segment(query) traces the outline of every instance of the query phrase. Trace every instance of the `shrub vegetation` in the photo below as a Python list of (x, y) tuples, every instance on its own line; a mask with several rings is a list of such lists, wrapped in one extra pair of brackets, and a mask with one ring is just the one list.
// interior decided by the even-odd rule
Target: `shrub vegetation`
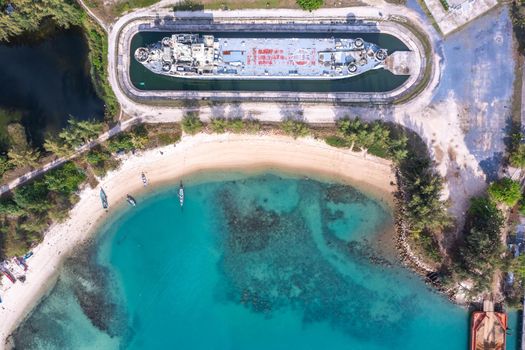
[(495, 269), (501, 265), (501, 255), (503, 248), (501, 241), (501, 231), (504, 221), (502, 214), (494, 202), (487, 198), (479, 197), (472, 199), (467, 216), (464, 233), (464, 242), (459, 251), (459, 263), (456, 271), (463, 278), (471, 278), (474, 282), (474, 287), (471, 292), (475, 294), (491, 290), (491, 286)]
[(297, 4), (304, 10), (308, 11), (312, 11), (318, 9), (323, 5), (324, 1), (322, 0), (297, 0)]
[(251, 133), (256, 132), (260, 130), (260, 125), (258, 121), (250, 119), (244, 120), (241, 118), (234, 118), (230, 119), (222, 118), (213, 118), (209, 124), (210, 130), (215, 133), (222, 133), (227, 132), (240, 133), (244, 132)]
[(199, 132), (203, 129), (204, 124), (203, 123), (200, 119), (198, 115), (198, 114), (190, 112), (185, 115), (182, 120), (182, 128), (184, 132), (193, 135)]
[(509, 178), (503, 178), (490, 184), (488, 191), (489, 196), (495, 201), (506, 205), (510, 207), (514, 207), (522, 197), (521, 190), (519, 182), (513, 180)]
[(53, 220), (65, 218), (71, 205), (76, 201), (76, 193), (86, 178), (84, 172), (73, 163), (69, 162), (47, 173), (43, 178), (33, 181), (18, 188), (9, 196), (1, 196), (0, 201), (0, 229), (1, 242), (0, 257), (4, 258), (24, 254), (33, 245), (41, 240), (43, 232), (50, 225)]
[(303, 121), (294, 119), (289, 119), (282, 121), (280, 125), (282, 131), (288, 135), (292, 136), (295, 138), (308, 136), (310, 133), (310, 129), (308, 125), (308, 124)]

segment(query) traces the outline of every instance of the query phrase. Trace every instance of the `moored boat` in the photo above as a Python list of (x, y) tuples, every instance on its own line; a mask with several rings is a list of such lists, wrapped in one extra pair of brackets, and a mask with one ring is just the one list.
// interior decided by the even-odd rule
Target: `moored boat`
[(483, 303), (483, 311), (474, 311), (471, 316), (470, 335), (470, 350), (506, 350), (506, 345), (507, 315), (503, 312), (498, 312), (494, 311), (494, 305), (492, 301), (486, 300)]
[(7, 268), (3, 267), (4, 268), (0, 268), (0, 272), (2, 272), (13, 284), (16, 283), (16, 279), (15, 277)]
[(148, 181), (144, 173), (142, 173), (141, 177), (143, 184), (144, 188), (145, 187), (148, 185)]
[(102, 187), (100, 190), (100, 196), (102, 203), (103, 208), (106, 209), (108, 208), (108, 203), (107, 196)]
[(137, 203), (135, 199), (131, 195), (127, 194), (127, 198), (126, 199), (128, 203), (132, 206), (136, 206)]
[(180, 184), (178, 194), (180, 205), (182, 207), (183, 207), (184, 201), (184, 188), (181, 180)]
[(28, 266), (23, 258), (19, 257), (14, 257), (13, 259), (15, 263), (19, 266), (25, 271), (29, 270), (28, 269)]

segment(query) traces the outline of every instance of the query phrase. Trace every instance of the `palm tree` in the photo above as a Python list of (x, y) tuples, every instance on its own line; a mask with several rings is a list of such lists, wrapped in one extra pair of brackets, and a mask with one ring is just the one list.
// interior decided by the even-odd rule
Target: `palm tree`
[(9, 162), (16, 167), (23, 167), (28, 166), (32, 168), (38, 165), (38, 160), (40, 156), (40, 151), (32, 149), (22, 150), (18, 150), (11, 149), (8, 153)]
[(103, 129), (103, 124), (98, 122), (92, 121), (80, 121), (76, 122), (76, 130), (78, 130), (78, 132), (81, 138), (86, 142), (90, 141), (94, 139), (99, 136)]
[(357, 140), (357, 134), (355, 133), (351, 133), (344, 136), (344, 137), (347, 142), (350, 143), (350, 151), (353, 151), (355, 143)]
[(12, 168), (12, 165), (7, 158), (7, 157), (0, 155), (0, 178), (1, 178), (3, 174)]
[(74, 152), (69, 144), (63, 143), (56, 139), (46, 139), (43, 146), (44, 146), (45, 150), (54, 154), (58, 157), (67, 157), (69, 156)]

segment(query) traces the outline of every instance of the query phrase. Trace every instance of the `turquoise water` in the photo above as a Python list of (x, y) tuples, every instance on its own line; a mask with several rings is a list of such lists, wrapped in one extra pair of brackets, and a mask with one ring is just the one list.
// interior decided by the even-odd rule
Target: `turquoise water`
[(102, 228), (98, 241), (83, 253), (67, 262), (57, 285), (16, 332), (14, 336), (17, 348), (30, 349), (273, 349), (467, 349), (468, 311), (451, 304), (445, 299), (429, 290), (418, 278), (386, 258), (391, 242), (378, 234), (393, 223), (387, 206), (351, 187), (280, 175), (267, 174), (186, 186), (186, 201), (183, 211), (179, 207), (175, 186), (139, 199), (139, 206), (122, 211)]

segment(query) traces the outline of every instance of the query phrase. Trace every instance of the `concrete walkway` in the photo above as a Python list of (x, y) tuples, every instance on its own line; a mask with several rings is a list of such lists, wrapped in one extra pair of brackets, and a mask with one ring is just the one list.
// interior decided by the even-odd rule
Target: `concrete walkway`
[(97, 139), (77, 149), (71, 156), (58, 158), (46, 164), (39, 168), (26, 173), (4, 185), (0, 186), (0, 196), (33, 179), (55, 168), (87, 151), (110, 138), (140, 121), (136, 118), (133, 118), (119, 124), (103, 134)]
[(108, 28), (107, 24), (94, 13), (83, 1), (84, 0), (78, 0), (78, 2), (81, 6), (88, 14), (91, 18), (95, 20), (104, 30), (104, 31), (108, 32)]

